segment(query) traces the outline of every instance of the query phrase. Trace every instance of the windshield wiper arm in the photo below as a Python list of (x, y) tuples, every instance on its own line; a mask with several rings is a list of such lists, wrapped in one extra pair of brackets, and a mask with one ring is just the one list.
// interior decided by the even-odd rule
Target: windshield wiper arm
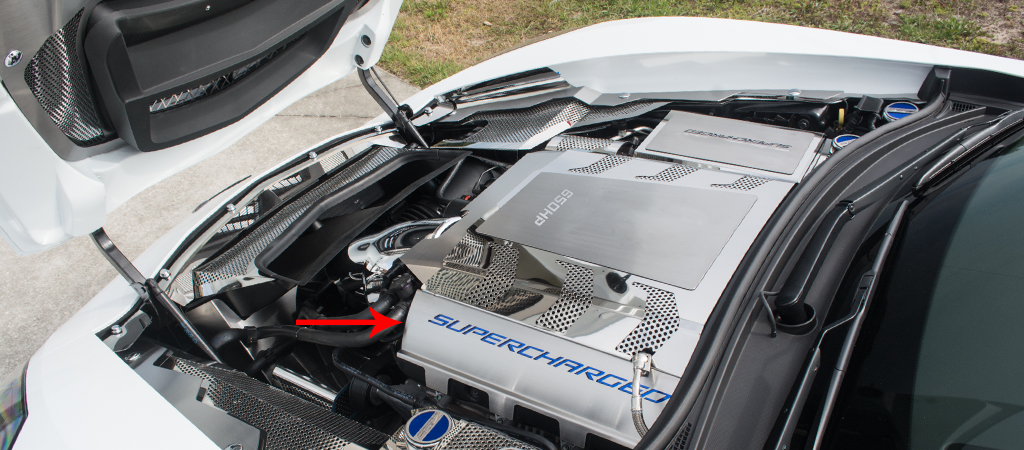
[(798, 384), (788, 400), (777, 441), (772, 448), (779, 450), (792, 448), (791, 441), (804, 404), (812, 387), (821, 362), (821, 345), (825, 337), (833, 330), (847, 323), (851, 324), (833, 372), (817, 425), (813, 430), (816, 450), (820, 447), (822, 435), (838, 395), (838, 391), (852, 354), (852, 350), (877, 285), (878, 275), (893, 243), (895, 235), (909, 204), (909, 200), (904, 200), (898, 207), (892, 218), (870, 269), (862, 275), (851, 310), (847, 315), (824, 327), (815, 344), (808, 352)]
[(818, 450), (821, 446), (824, 432), (836, 402), (841, 384), (852, 356), (854, 346), (865, 319), (878, 283), (879, 274), (891, 248), (898, 230), (909, 204), (909, 200), (904, 200), (900, 204), (886, 231), (878, 252), (869, 271), (862, 278), (862, 285), (864, 289), (855, 315), (853, 316), (832, 375), (817, 425), (814, 431), (814, 443), (813, 450)]
[[(1024, 121), (1024, 110), (1007, 113), (1001, 116), (994, 121), (986, 128), (965, 138), (929, 167), (914, 184), (914, 190), (920, 190), (938, 178), (938, 176), (953, 166), (959, 160), (979, 149), (984, 148), (984, 144), (1000, 134)], [(966, 128), (957, 133), (959, 137), (965, 133)]]

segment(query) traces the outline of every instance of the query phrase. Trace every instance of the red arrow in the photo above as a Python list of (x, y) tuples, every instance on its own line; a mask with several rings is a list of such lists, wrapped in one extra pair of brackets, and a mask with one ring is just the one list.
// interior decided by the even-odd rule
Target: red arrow
[(383, 331), (402, 323), (401, 321), (395, 320), (379, 313), (370, 307), (369, 309), (374, 319), (367, 320), (360, 320), (356, 319), (352, 320), (311, 319), (303, 320), (297, 320), (295, 325), (373, 325), (370, 335), (370, 338)]

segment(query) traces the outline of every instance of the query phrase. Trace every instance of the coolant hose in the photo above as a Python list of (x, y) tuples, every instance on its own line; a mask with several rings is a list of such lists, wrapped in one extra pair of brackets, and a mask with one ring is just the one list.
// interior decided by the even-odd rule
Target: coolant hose
[[(369, 305), (368, 308), (356, 313), (344, 316), (330, 317), (318, 317), (318, 319), (337, 320), (371, 320), (373, 317), (369, 310), (371, 308), (379, 313), (384, 314), (391, 310), (399, 300), (397, 296), (388, 291), (381, 293), (379, 299), (375, 302)], [(332, 326), (335, 327), (353, 327), (351, 326)]]
[[(259, 328), (229, 329), (223, 331), (214, 336), (210, 343), (215, 349), (219, 349), (231, 342), (244, 341), (251, 344), (261, 339), (272, 337), (286, 337), (300, 341), (333, 347), (346, 348), (355, 348), (366, 347), (379, 341), (391, 333), (381, 332), (371, 337), (372, 328), (363, 331), (352, 333), (343, 333), (335, 331), (315, 330), (297, 326), (268, 326)], [(393, 308), (386, 316), (401, 323), (406, 318), (408, 311), (408, 304), (402, 303)]]

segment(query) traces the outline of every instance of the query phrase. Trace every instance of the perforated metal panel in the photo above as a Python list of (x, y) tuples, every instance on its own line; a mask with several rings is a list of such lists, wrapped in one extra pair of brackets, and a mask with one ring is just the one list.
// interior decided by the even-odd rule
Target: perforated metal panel
[(594, 175), (599, 174), (632, 160), (632, 158), (621, 156), (609, 155), (585, 167), (569, 169), (569, 172), (590, 174)]
[(488, 251), (490, 247), (491, 243), (483, 238), (470, 231), (465, 235), (451, 252), (444, 258), (443, 263), (445, 267), (450, 267), (482, 274), (482, 269), (486, 261)]
[(711, 187), (745, 191), (753, 189), (772, 180), (769, 179), (751, 176), (745, 176), (729, 184), (712, 184)]
[(652, 176), (637, 176), (636, 179), (667, 182), (671, 182), (695, 172), (700, 169), (695, 167), (681, 164), (675, 164)]
[(461, 142), (510, 143), (518, 143), (525, 142), (541, 132), (561, 123), (566, 123), (571, 126), (582, 123), (595, 123), (633, 115), (645, 109), (651, 109), (661, 104), (647, 101), (637, 101), (615, 106), (594, 106), (588, 105), (574, 98), (564, 98), (549, 101), (527, 108), (494, 112), (482, 112), (470, 116), (466, 121), (485, 121), (487, 125)]
[(83, 66), (78, 55), (78, 32), (83, 11), (79, 11), (72, 20), (44, 41), (43, 45), (26, 65), (24, 77), (30, 90), (56, 126), (76, 145), (86, 147), (109, 141), (112, 138), (104, 137), (96, 107)]
[(571, 149), (594, 150), (601, 149), (612, 145), (621, 144), (620, 142), (607, 139), (603, 139), (569, 135), (564, 135), (558, 143), (556, 150), (562, 151)]
[(365, 175), (400, 154), (414, 150), (378, 146), (369, 150), (358, 159), (335, 175), (315, 188), (288, 204), (226, 251), (208, 262), (196, 270), (196, 292), (203, 292), (202, 286), (218, 281), (246, 274), (254, 267), (253, 263), (256, 257), (276, 238), (282, 233), (316, 201)]
[(460, 301), (468, 296), (469, 292), (482, 280), (482, 277), (456, 270), (446, 269), (441, 269), (436, 273), (430, 277), (425, 285), (426, 290), (441, 296)]
[(446, 439), (439, 444), (438, 448), (449, 450), (499, 450), (504, 449), (537, 450), (537, 448), (533, 446), (512, 438), (493, 430), (488, 429), (473, 423), (466, 423), (465, 427), (457, 433), (453, 433), (453, 437), (449, 440)]
[(468, 304), (488, 310), (494, 310), (499, 306), (499, 302), (510, 289), (514, 281), (519, 258), (519, 250), (505, 245), (492, 245), (491, 260), (482, 281), (472, 289), (463, 301)]
[(592, 269), (561, 261), (557, 261), (559, 265), (567, 269), (567, 273), (562, 288), (559, 300), (554, 304), (537, 319), (536, 324), (541, 327), (560, 333), (565, 333), (592, 304), (594, 289), (594, 273)]
[(174, 370), (198, 377), (209, 382), (206, 392), (207, 397), (216, 407), (241, 420), (263, 431), (265, 435), (262, 449), (267, 450), (319, 449), (341, 450), (347, 444), (354, 443), (369, 449), (377, 448), (387, 441), (388, 436), (317, 405), (253, 379), (240, 372), (211, 367), (175, 358)]
[(643, 290), (647, 294), (645, 316), (639, 325), (635, 328), (616, 346), (616, 350), (631, 355), (645, 349), (658, 350), (679, 328), (680, 319), (674, 293), (643, 284), (634, 282), (633, 285)]

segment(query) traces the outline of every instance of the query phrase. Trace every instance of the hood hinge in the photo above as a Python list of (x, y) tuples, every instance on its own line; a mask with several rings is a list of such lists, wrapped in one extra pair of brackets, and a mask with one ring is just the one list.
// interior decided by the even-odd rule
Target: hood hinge
[(391, 118), (395, 125), (398, 132), (407, 142), (415, 144), (425, 148), (429, 147), (416, 128), (412, 123), (413, 110), (406, 104), (398, 105), (397, 101), (384, 84), (382, 80), (372, 67), (368, 69), (362, 69), (358, 71), (362, 85), (378, 104)]
[(158, 312), (162, 309), (170, 313), (174, 320), (178, 322), (190, 339), (205, 353), (216, 362), (222, 362), (213, 349), (183, 313), (181, 309), (159, 286), (156, 280), (150, 278), (146, 278), (116, 246), (110, 239), (102, 227), (90, 235), (104, 256), (120, 275), (128, 281), (132, 288), (138, 292), (141, 298), (149, 301)]

